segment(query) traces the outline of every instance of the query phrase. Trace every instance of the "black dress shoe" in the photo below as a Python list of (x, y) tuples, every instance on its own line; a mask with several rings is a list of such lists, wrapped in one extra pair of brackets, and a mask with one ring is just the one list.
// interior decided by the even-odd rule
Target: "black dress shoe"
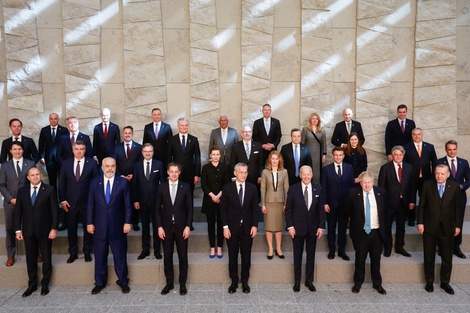
[(84, 257), (85, 262), (91, 262), (92, 260), (91, 254), (90, 253), (86, 253), (85, 252)]
[(49, 293), (49, 289), (48, 286), (42, 286), (41, 291), (41, 295), (47, 295)]
[(170, 291), (170, 290), (174, 289), (174, 285), (172, 284), (166, 284), (166, 286), (162, 289), (161, 294), (164, 295), (168, 294)]
[(246, 294), (250, 293), (251, 290), (249, 285), (246, 283), (242, 283), (242, 292)]
[(404, 248), (397, 248), (399, 249), (395, 249), (395, 252), (398, 254), (400, 254), (406, 257), (411, 257), (411, 253), (410, 255)]
[(180, 287), (180, 295), (186, 295), (187, 293), (187, 289), (185, 285), (186, 284), (181, 284)]
[(61, 225), (60, 228), (59, 226), (57, 230), (60, 231), (66, 230), (67, 229), (67, 225), (63, 225), (65, 224)]
[(351, 290), (353, 294), (354, 293), (359, 293), (361, 288), (362, 287), (358, 285), (354, 285)]
[(74, 261), (78, 259), (78, 256), (76, 255), (70, 255), (66, 262), (69, 264), (74, 262)]
[(273, 259), (273, 255), (269, 255), (268, 253), (267, 258), (268, 260), (272, 260)]
[(384, 295), (386, 294), (386, 290), (381, 286), (373, 286), (374, 289), (380, 294)]
[(283, 254), (279, 254), (276, 249), (275, 254), (281, 259), (285, 259), (285, 256)]
[(343, 259), (343, 260), (348, 261), (350, 260), (349, 256), (346, 255), (346, 253), (340, 253), (337, 255)]
[(295, 292), (299, 292), (300, 290), (300, 282), (295, 282), (294, 286), (293, 287), (293, 291)]
[(463, 253), (460, 248), (455, 248), (453, 252), (453, 254), (460, 258), (465, 259), (466, 259), (466, 255), (464, 254)]
[(127, 285), (121, 285), (122, 293), (126, 294), (130, 292), (130, 287)]
[(162, 254), (159, 252), (155, 252), (154, 255), (156, 259), (162, 259)]
[(231, 294), (235, 293), (238, 287), (238, 283), (233, 283), (229, 286), (228, 291), (228, 293)]
[(413, 227), (415, 226), (415, 222), (414, 221), (410, 221), (409, 223), (408, 221), (408, 226)]
[(22, 295), (22, 297), (27, 297), (31, 295), (31, 294), (37, 290), (37, 287), (29, 287)]
[(139, 228), (138, 224), (134, 224), (136, 225), (133, 225), (133, 230), (135, 231), (139, 231), (140, 230), (140, 226)]
[(105, 285), (101, 286), (95, 285), (96, 286), (92, 289), (91, 294), (94, 295), (98, 294), (106, 287)]
[(333, 252), (329, 252), (328, 255), (328, 259), (334, 259), (335, 257), (335, 253)]
[(454, 291), (452, 287), (448, 284), (441, 283), (440, 286), (446, 293), (450, 294), (454, 294)]
[(426, 291), (428, 292), (432, 292), (434, 291), (433, 284), (434, 283), (426, 283), (425, 288)]
[(149, 250), (143, 250), (139, 256), (138, 255), (138, 260), (141, 260), (145, 258), (150, 255), (150, 254)]
[(384, 248), (384, 257), (390, 257), (391, 255), (391, 249), (387, 248)]
[(311, 292), (315, 292), (316, 290), (316, 289), (312, 282), (307, 282), (306, 280), (305, 284), (306, 288), (307, 286), (308, 288)]

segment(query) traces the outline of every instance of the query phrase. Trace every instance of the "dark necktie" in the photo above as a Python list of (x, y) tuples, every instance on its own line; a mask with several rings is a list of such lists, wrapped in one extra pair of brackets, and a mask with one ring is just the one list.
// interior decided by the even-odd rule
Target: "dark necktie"
[(155, 135), (156, 139), (158, 139), (159, 131), (158, 124), (155, 124)]
[(369, 197), (370, 192), (366, 192), (366, 205), (365, 224), (365, 230), (366, 234), (370, 234), (371, 230), (371, 211), (370, 213), (371, 207)]
[(243, 185), (241, 184), (239, 184), (239, 197), (240, 205), (243, 205)]
[(75, 176), (77, 183), (80, 179), (81, 174), (80, 171), (80, 161), (77, 161), (77, 163), (75, 172)]
[(34, 205), (36, 200), (37, 194), (37, 187), (33, 187), (34, 189), (33, 193), (31, 197), (31, 202), (34, 207)]
[(56, 129), (54, 128), (52, 128), (52, 141), (55, 141), (56, 135)]
[(455, 159), (451, 159), (451, 170), (452, 176), (455, 180), (456, 176), (456, 170), (455, 163)]
[(183, 153), (185, 151), (186, 145), (185, 135), (182, 135), (182, 147)]
[(397, 164), (398, 166), (398, 179), (401, 184), (402, 181), (402, 174), (403, 170), (401, 166), (401, 164)]
[(295, 145), (294, 154), (295, 171), (295, 176), (298, 177), (299, 175), (299, 160), (298, 145)]
[(104, 126), (104, 137), (106, 140), (108, 133), (108, 131), (107, 122)]
[(70, 140), (71, 142), (72, 147), (75, 142), (75, 137), (73, 133), (72, 136)]
[(308, 188), (306, 185), (305, 188), (303, 195), (305, 203), (309, 211), (309, 209), (310, 209), (308, 205)]
[(126, 144), (127, 148), (126, 149), (126, 159), (129, 159), (131, 151), (130, 146), (130, 144)]
[(401, 124), (401, 131), (403, 135), (405, 130), (404, 122), (402, 119)]
[(341, 178), (342, 174), (341, 167), (340, 165), (337, 165), (338, 170), (337, 173), (340, 178)]
[(150, 177), (150, 163), (148, 160), (147, 162), (145, 176), (148, 181)]
[(18, 142), (19, 141), (19, 137), (15, 137), (15, 138), (14, 142)]
[(110, 181), (108, 180), (107, 182), (105, 195), (106, 203), (109, 204), (110, 200), (111, 192)]
[(21, 173), (21, 169), (19, 164), (20, 162), (21, 161), (17, 161), (16, 168), (18, 177), (20, 177)]

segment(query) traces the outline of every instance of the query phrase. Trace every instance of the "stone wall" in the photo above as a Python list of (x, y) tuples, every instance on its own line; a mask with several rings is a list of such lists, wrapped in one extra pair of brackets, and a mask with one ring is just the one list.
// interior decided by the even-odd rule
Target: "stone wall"
[(65, 116), (75, 115), (80, 118), (82, 132), (91, 133), (94, 124), (99, 123), (99, 109), (105, 107), (111, 108), (113, 120), (122, 126), (129, 124), (134, 126), (136, 139), (141, 140), (144, 125), (151, 121), (150, 114), (152, 107), (161, 108), (167, 121), (176, 128), (175, 121), (183, 115), (191, 120), (191, 133), (199, 137), (202, 151), (206, 151), (209, 131), (216, 126), (219, 114), (228, 114), (231, 127), (238, 128), (261, 117), (261, 105), (267, 101), (273, 105), (273, 115), (282, 121), (283, 143), (288, 142), (290, 129), (305, 124), (309, 113), (320, 112), (330, 138), (335, 123), (340, 120), (342, 108), (351, 107), (364, 128), (371, 169), (374, 173), (384, 161), (384, 129), (387, 121), (395, 117), (396, 106), (402, 102), (409, 106), (409, 114), (425, 132), (425, 140), (435, 144), (438, 156), (444, 156), (443, 143), (451, 137), (460, 141), (461, 156), (469, 158), (470, 118), (470, 0), (159, 0), (0, 0), (0, 141), (9, 136), (8, 120), (16, 116), (24, 122), (24, 134), (37, 139), (40, 128), (47, 124), (48, 113), (58, 112), (63, 123)]

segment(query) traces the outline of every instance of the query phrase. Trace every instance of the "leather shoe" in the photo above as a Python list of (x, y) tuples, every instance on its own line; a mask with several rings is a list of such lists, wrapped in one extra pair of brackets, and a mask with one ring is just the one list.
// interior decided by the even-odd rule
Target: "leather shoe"
[(162, 259), (162, 254), (159, 252), (155, 252), (154, 255), (156, 259)]
[(308, 288), (311, 292), (315, 292), (316, 290), (316, 289), (312, 282), (307, 282), (306, 280), (305, 284), (306, 288), (307, 286)]
[(150, 254), (149, 250), (143, 250), (139, 256), (138, 255), (138, 260), (141, 260), (145, 258), (150, 255)]
[(92, 289), (91, 294), (94, 295), (98, 294), (106, 287), (105, 285), (101, 286), (95, 285), (96, 286)]
[(384, 295), (386, 294), (386, 290), (381, 286), (373, 286), (374, 289), (380, 294)]
[(70, 255), (66, 262), (69, 264), (74, 262), (74, 261), (78, 259), (78, 256), (76, 255)]
[(37, 263), (39, 263), (43, 262), (43, 259), (41, 255), (38, 255), (37, 258)]
[(246, 294), (250, 293), (251, 290), (249, 285), (246, 283), (242, 283), (242, 292)]
[(274, 259), (273, 258), (273, 255), (267, 255), (267, 259), (270, 260)]
[(350, 260), (349, 256), (346, 255), (346, 253), (340, 253), (337, 255), (343, 259), (343, 260), (348, 261)]
[(186, 295), (187, 293), (187, 289), (185, 285), (186, 284), (181, 284), (180, 287), (180, 295)]
[(391, 255), (391, 249), (387, 248), (385, 248), (384, 251), (384, 257), (390, 257)]
[(466, 255), (464, 254), (463, 253), (460, 248), (455, 248), (453, 252), (453, 254), (460, 258), (465, 259), (466, 259)]
[(283, 254), (279, 254), (276, 249), (275, 254), (281, 259), (285, 259), (285, 256)]
[(328, 259), (330, 259), (330, 260), (335, 258), (335, 253), (333, 252), (329, 252), (328, 255)]
[(410, 221), (409, 223), (408, 221), (408, 226), (413, 227), (415, 226), (415, 222), (414, 221)]
[(13, 257), (9, 257), (11, 258), (8, 258), (5, 264), (7, 267), (12, 267), (10, 266), (14, 265), (15, 261), (15, 258)]
[(139, 228), (138, 224), (134, 224), (136, 225), (133, 225), (133, 230), (135, 231), (139, 231), (140, 230), (140, 226)]
[(295, 282), (294, 286), (293, 287), (293, 291), (295, 292), (299, 292), (300, 290), (300, 282)]
[(90, 253), (86, 253), (85, 252), (84, 257), (85, 262), (91, 262), (92, 260), (91, 254)]
[(48, 286), (42, 286), (41, 291), (41, 295), (47, 295), (49, 293), (49, 289)]
[(231, 294), (235, 293), (238, 287), (238, 284), (237, 283), (233, 283), (229, 286), (228, 291), (228, 293)]
[(31, 294), (37, 290), (37, 287), (29, 287), (22, 295), (22, 297), (27, 297), (31, 295)]
[(406, 257), (411, 257), (411, 253), (410, 255), (404, 248), (399, 248), (394, 251), (398, 254), (400, 254)]
[(58, 231), (62, 231), (67, 229), (67, 225), (64, 224), (62, 225), (58, 228)]
[(361, 288), (362, 287), (358, 285), (354, 285), (351, 290), (353, 294), (354, 293), (359, 293)]
[(448, 284), (441, 283), (440, 286), (446, 293), (450, 294), (454, 294), (454, 291), (452, 287)]
[(130, 287), (127, 285), (121, 285), (120, 288), (121, 286), (122, 293), (126, 294), (130, 292)]
[(426, 291), (428, 292), (432, 292), (434, 291), (433, 284), (434, 283), (426, 283), (425, 288)]
[(174, 286), (173, 284), (166, 284), (166, 286), (162, 289), (161, 294), (164, 295), (168, 294), (170, 291), (171, 290), (175, 287)]

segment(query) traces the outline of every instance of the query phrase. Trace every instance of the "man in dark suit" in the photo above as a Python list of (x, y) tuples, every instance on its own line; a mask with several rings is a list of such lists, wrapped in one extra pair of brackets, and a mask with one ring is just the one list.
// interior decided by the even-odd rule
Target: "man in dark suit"
[(229, 273), (231, 280), (231, 284), (228, 289), (229, 294), (235, 293), (238, 287), (239, 280), (238, 269), (238, 256), (240, 251), (241, 259), (241, 280), (243, 293), (250, 293), (250, 288), (248, 281), (250, 275), (251, 259), (251, 252), (253, 240), (257, 233), (259, 206), (259, 198), (257, 193), (256, 186), (247, 181), (248, 171), (248, 165), (241, 163), (237, 163), (234, 168), (235, 181), (227, 184), (223, 187), (220, 208), (221, 219), (223, 227), (224, 236), (227, 242), (229, 257)]
[(84, 142), (86, 146), (86, 157), (93, 158), (93, 153), (91, 142), (89, 136), (79, 131), (79, 122), (76, 117), (72, 116), (67, 118), (66, 123), (69, 133), (68, 135), (64, 135), (59, 138), (59, 142), (57, 152), (57, 159), (60, 165), (66, 160), (74, 157), (73, 154), (72, 146), (74, 142), (79, 140)]
[(288, 171), (289, 183), (291, 185), (300, 182), (300, 168), (304, 165), (312, 166), (311, 152), (308, 145), (300, 143), (301, 139), (301, 132), (299, 128), (295, 128), (291, 130), (291, 136), (292, 142), (282, 146), (281, 150), (281, 154), (283, 158), (284, 164), (284, 168)]
[(68, 241), (69, 247), (68, 251), (70, 255), (66, 263), (73, 263), (78, 257), (78, 240), (77, 233), (79, 222), (81, 222), (84, 231), (83, 238), (83, 250), (85, 262), (92, 262), (91, 254), (93, 245), (93, 236), (86, 231), (86, 215), (88, 194), (91, 182), (93, 178), (99, 175), (99, 170), (95, 160), (85, 157), (86, 149), (86, 144), (78, 139), (73, 146), (73, 153), (74, 157), (66, 160), (62, 163), (59, 178), (59, 200), (63, 209), (66, 213), (66, 217), (68, 228)]
[(434, 173), (436, 178), (429, 180), (424, 183), (421, 193), (418, 214), (418, 230), (423, 236), (424, 258), (424, 266), (426, 283), (425, 290), (429, 292), (433, 291), (436, 245), (438, 246), (442, 262), (440, 273), (440, 286), (447, 294), (454, 294), (453, 288), (449, 285), (452, 268), (452, 258), (454, 237), (458, 235), (461, 231), (460, 227), (461, 223), (460, 202), (461, 196), (460, 188), (458, 183), (449, 179), (450, 173), (449, 167), (445, 164), (441, 164), (436, 166)]
[[(433, 178), (433, 174), (432, 171), (436, 164), (437, 158), (435, 150), (433, 145), (422, 140), (424, 136), (422, 131), (419, 127), (412, 130), (412, 142), (408, 143), (403, 146), (406, 152), (404, 161), (413, 167), (413, 175), (416, 183), (414, 193), (418, 192), (421, 193), (421, 189), (423, 182)], [(415, 226), (415, 209), (413, 209), (408, 211), (408, 226)]]
[(118, 125), (110, 121), (110, 111), (107, 107), (100, 110), (100, 116), (103, 122), (95, 125), (93, 132), (93, 155), (95, 160), (100, 164), (105, 157), (111, 157), (114, 155), (115, 147), (120, 141), (120, 131)]
[(400, 104), (397, 108), (397, 113), (398, 117), (388, 122), (385, 132), (385, 142), (386, 152), (387, 158), (389, 162), (393, 160), (392, 153), (392, 148), (395, 146), (402, 146), (412, 141), (411, 132), (416, 126), (414, 121), (406, 118), (407, 114), (407, 106), (404, 104)]
[(9, 126), (11, 131), (12, 137), (7, 138), (3, 140), (1, 149), (0, 158), (0, 164), (4, 163), (12, 158), (11, 152), (9, 152), (13, 142), (18, 141), (22, 143), (23, 151), (24, 151), (23, 156), (27, 159), (32, 160), (35, 164), (39, 161), (40, 157), (33, 139), (22, 135), (22, 123), (18, 118), (14, 118), (9, 121)]
[(208, 155), (210, 156), (210, 152), (213, 147), (219, 147), (221, 154), (220, 162), (224, 163), (230, 167), (231, 161), (232, 146), (238, 141), (238, 133), (234, 128), (228, 127), (229, 120), (226, 115), (221, 115), (219, 119), (219, 123), (220, 127), (212, 130), (209, 141), (209, 151)]
[(59, 116), (55, 113), (51, 113), (49, 116), (50, 125), (43, 127), (40, 132), (39, 141), (39, 151), (41, 158), (40, 163), (46, 166), (46, 169), (48, 174), (49, 184), (57, 189), (57, 180), (59, 169), (56, 155), (58, 146), (59, 138), (64, 135), (68, 135), (69, 133), (66, 127), (59, 125)]
[(350, 164), (343, 162), (345, 154), (343, 148), (337, 147), (333, 147), (332, 154), (334, 162), (322, 168), (321, 182), (322, 190), (322, 198), (328, 224), (328, 244), (329, 248), (328, 259), (334, 259), (336, 248), (336, 225), (338, 225), (338, 256), (348, 262), (350, 259), (345, 252), (347, 221), (347, 217), (345, 213), (345, 209), (348, 205), (347, 201), (350, 189), (354, 186), (355, 178), (353, 167)]
[(132, 182), (133, 190), (133, 201), (134, 209), (140, 212), (140, 216), (142, 221), (142, 251), (138, 258), (140, 260), (150, 255), (150, 222), (153, 226), (153, 242), (154, 254), (157, 259), (163, 258), (160, 252), (161, 240), (159, 239), (158, 232), (155, 222), (155, 200), (160, 184), (166, 181), (166, 175), (163, 171), (162, 163), (158, 160), (153, 159), (153, 146), (149, 143), (145, 143), (142, 148), (142, 152), (143, 160), (135, 163)]
[(294, 269), (295, 283), (293, 288), (294, 292), (299, 292), (300, 288), (302, 261), (302, 256), (305, 244), (307, 253), (306, 264), (305, 285), (312, 292), (316, 291), (313, 281), (316, 241), (323, 236), (325, 225), (325, 214), (321, 195), (322, 189), (320, 186), (312, 182), (313, 172), (311, 166), (301, 166), (300, 173), (301, 182), (295, 184), (290, 186), (286, 202), (286, 210), (285, 215), (286, 223), (286, 227), (293, 241), (294, 265)]
[(124, 178), (115, 175), (116, 165), (114, 158), (106, 157), (102, 162), (103, 177), (97, 177), (92, 180), (89, 191), (87, 211), (87, 231), (95, 236), (93, 242), (95, 258), (95, 287), (91, 290), (93, 295), (100, 293), (106, 287), (107, 277), (108, 250), (110, 246), (113, 254), (114, 266), (116, 274), (118, 278), (117, 283), (121, 288), (123, 293), (129, 293), (130, 289), (128, 285), (127, 248), (127, 234), (131, 231), (132, 211), (132, 206), (129, 194), (128, 181)]
[(56, 238), (58, 225), (58, 210), (57, 193), (54, 187), (45, 184), (41, 182), (42, 177), (39, 169), (33, 167), (28, 172), (28, 179), (30, 184), (23, 187), (18, 190), (18, 198), (15, 209), (15, 219), (16, 239), (20, 240), (24, 240), (25, 246), (27, 268), (29, 281), (27, 290), (23, 293), (22, 297), (27, 297), (37, 290), (37, 256), (39, 251), (43, 260), (42, 270), (43, 276), (41, 282), (42, 287), (41, 291), (41, 295), (47, 295), (49, 292), (49, 286), (52, 270), (51, 252), (52, 240)]
[(157, 192), (155, 208), (155, 226), (158, 230), (158, 235), (163, 242), (164, 256), (164, 269), (166, 280), (166, 284), (160, 293), (163, 295), (168, 294), (174, 287), (174, 276), (173, 259), (174, 245), (176, 244), (179, 261), (179, 273), (180, 295), (187, 295), (187, 290), (186, 286), (188, 267), (188, 239), (190, 235), (190, 227), (192, 222), (193, 210), (193, 203), (189, 185), (179, 180), (181, 169), (180, 164), (172, 162), (168, 164), (167, 170), (168, 180), (162, 183)]
[(167, 159), (168, 155), (168, 143), (169, 139), (173, 136), (172, 130), (170, 125), (162, 121), (162, 111), (158, 108), (154, 108), (152, 111), (153, 122), (145, 125), (143, 137), (143, 144), (148, 143), (152, 144), (154, 148), (154, 158), (162, 162), (165, 169), (168, 163)]
[(265, 103), (262, 108), (263, 117), (255, 121), (253, 125), (253, 140), (262, 144), (262, 164), (264, 169), (265, 164), (270, 152), (277, 149), (278, 144), (279, 144), (282, 137), (281, 127), (280, 122), (278, 119), (271, 117), (272, 110), (270, 104)]
[(21, 141), (14, 141), (9, 150), (12, 156), (10, 160), (2, 164), (0, 171), (0, 191), (4, 199), (3, 203), (5, 218), (6, 244), (7, 254), (6, 267), (14, 265), (15, 261), (16, 249), (14, 211), (17, 199), (17, 193), (19, 188), (23, 187), (26, 183), (27, 174), (29, 169), (35, 165), (33, 161), (23, 158), (23, 146)]
[(454, 242), (453, 253), (458, 257), (464, 259), (466, 258), (466, 255), (461, 251), (460, 246), (462, 242), (462, 238), (463, 222), (465, 214), (465, 211), (467, 200), (466, 190), (470, 187), (470, 169), (468, 161), (457, 156), (458, 150), (458, 143), (454, 140), (450, 140), (445, 143), (445, 148), (447, 156), (437, 160), (436, 164), (444, 164), (450, 167), (451, 173), (449, 179), (459, 183), (460, 187), (461, 200), (460, 201), (460, 220), (462, 223), (458, 226), (461, 230), (459, 234), (454, 237)]
[(364, 145), (365, 139), (362, 128), (361, 124), (357, 121), (352, 120), (353, 114), (351, 108), (345, 108), (343, 111), (343, 117), (344, 121), (340, 122), (335, 125), (334, 131), (331, 139), (331, 143), (335, 146), (339, 147), (346, 148), (349, 140), (349, 135), (353, 132), (357, 133), (362, 146)]
[(346, 206), (347, 214), (350, 219), (350, 234), (355, 250), (355, 265), (353, 293), (359, 293), (365, 278), (365, 264), (368, 253), (370, 258), (370, 269), (373, 288), (380, 294), (385, 295), (386, 291), (382, 286), (382, 278), (380, 272), (380, 260), (383, 247), (383, 243), (387, 235), (385, 229), (385, 210), (386, 192), (382, 187), (373, 187), (374, 181), (372, 176), (369, 172), (364, 172), (359, 175), (360, 186), (351, 190), (350, 195), (350, 205)]
[(384, 243), (384, 256), (390, 258), (392, 246), (392, 228), (393, 220), (396, 219), (395, 252), (407, 257), (412, 257), (404, 248), (405, 242), (405, 223), (407, 214), (409, 210), (414, 209), (416, 201), (415, 182), (411, 165), (403, 162), (405, 151), (402, 146), (396, 146), (392, 148), (391, 153), (393, 160), (381, 166), (378, 181), (378, 186), (384, 188), (387, 192), (386, 221), (387, 225), (383, 225), (386, 230), (387, 236)]

